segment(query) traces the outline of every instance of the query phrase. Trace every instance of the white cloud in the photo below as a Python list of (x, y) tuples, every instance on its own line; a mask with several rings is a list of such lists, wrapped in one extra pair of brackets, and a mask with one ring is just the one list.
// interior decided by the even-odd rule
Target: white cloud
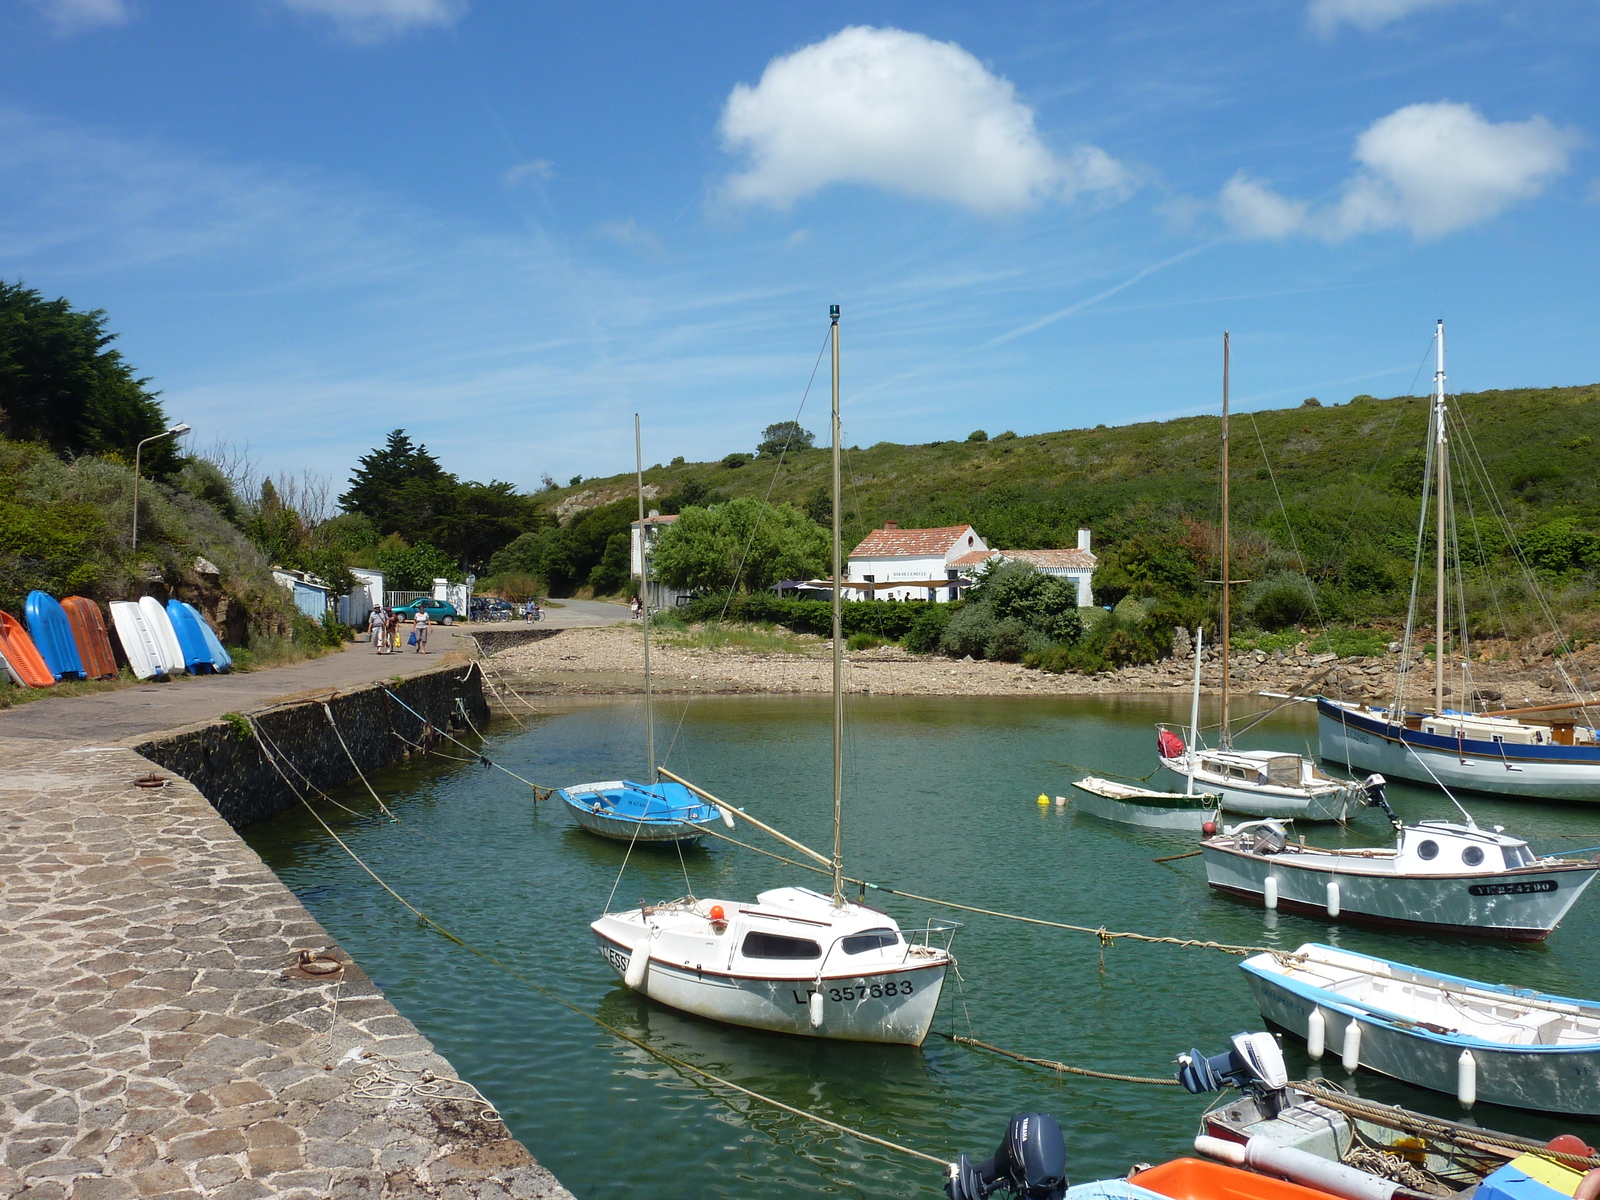
[(59, 33), (67, 34), (126, 23), (132, 15), (125, 0), (32, 0)]
[(1313, 26), (1321, 36), (1330, 36), (1344, 23), (1362, 30), (1370, 32), (1420, 11), (1450, 6), (1463, 2), (1463, 0), (1312, 0), (1306, 11)]
[(535, 159), (514, 165), (503, 174), (502, 181), (508, 186), (514, 186), (526, 181), (550, 181), (554, 176), (554, 164), (548, 159)]
[(1439, 102), (1410, 105), (1378, 120), (1359, 136), (1352, 155), (1360, 167), (1345, 183), (1339, 201), (1314, 210), (1307, 202), (1288, 198), (1241, 172), (1226, 184), (1218, 200), (1223, 216), (1237, 233), (1249, 237), (1280, 238), (1299, 233), (1336, 241), (1361, 233), (1404, 228), (1420, 239), (1440, 237), (1488, 220), (1516, 202), (1534, 197), (1567, 168), (1571, 151), (1583, 139), (1575, 130), (1561, 130), (1540, 115), (1521, 122), (1490, 123), (1469, 105)]
[(297, 12), (330, 19), (339, 33), (352, 41), (368, 43), (403, 34), (417, 28), (453, 24), (466, 13), (467, 0), (280, 0), (285, 6)]
[(718, 129), (728, 152), (746, 156), (747, 167), (727, 180), (723, 190), (730, 199), (784, 208), (834, 183), (861, 183), (905, 195), (944, 200), (984, 214), (1015, 213), (1050, 198), (1069, 199), (1081, 191), (1126, 191), (1130, 173), (1102, 150), (1084, 145), (1059, 158), (1040, 140), (1031, 108), (1019, 101), (1012, 83), (993, 74), (962, 47), (893, 28), (848, 27), (831, 37), (770, 62), (757, 85), (736, 84), (725, 104)]

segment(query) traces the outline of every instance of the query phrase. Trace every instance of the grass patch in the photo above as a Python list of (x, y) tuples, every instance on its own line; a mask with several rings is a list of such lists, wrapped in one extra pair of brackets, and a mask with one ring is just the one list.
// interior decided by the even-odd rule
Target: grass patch
[(797, 634), (777, 625), (727, 625), (686, 627), (682, 632), (669, 631), (661, 639), (662, 644), (682, 648), (710, 649), (762, 654), (774, 653), (807, 654), (827, 644), (826, 640), (813, 635)]

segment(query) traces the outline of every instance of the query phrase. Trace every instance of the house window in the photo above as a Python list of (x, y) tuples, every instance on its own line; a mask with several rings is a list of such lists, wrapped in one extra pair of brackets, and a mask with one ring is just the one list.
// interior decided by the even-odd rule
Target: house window
[(741, 952), (746, 958), (761, 959), (796, 960), (817, 959), (821, 954), (820, 945), (815, 941), (753, 931), (746, 935)]

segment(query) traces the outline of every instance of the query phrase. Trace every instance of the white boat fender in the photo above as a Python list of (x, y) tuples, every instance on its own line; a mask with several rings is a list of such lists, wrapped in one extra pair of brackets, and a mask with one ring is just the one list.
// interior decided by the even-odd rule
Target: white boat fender
[(732, 829), (736, 826), (732, 813), (726, 808), (718, 806), (718, 812), (722, 821), (727, 828)]
[(1477, 1091), (1476, 1062), (1470, 1049), (1463, 1049), (1457, 1063), (1457, 1098), (1463, 1108), (1470, 1109), (1475, 1104)]
[(629, 988), (641, 992), (648, 972), (651, 936), (647, 933), (636, 944), (630, 953), (624, 976), (624, 982)]
[(1298, 1148), (1282, 1145), (1261, 1136), (1252, 1136), (1245, 1145), (1200, 1134), (1194, 1141), (1195, 1151), (1217, 1160), (1281, 1177), (1348, 1200), (1392, 1200), (1400, 1184), (1318, 1156)]
[(1314, 1061), (1319, 1061), (1324, 1055), (1326, 1044), (1326, 1020), (1321, 1008), (1314, 1005), (1307, 1019), (1307, 1054)]
[(1267, 910), (1277, 910), (1279, 896), (1278, 881), (1276, 875), (1268, 874), (1264, 881), (1264, 905)]
[(808, 1003), (808, 1012), (810, 1025), (814, 1029), (820, 1029), (823, 1023), (824, 1011), (824, 996), (820, 987), (811, 992)]
[(1331, 918), (1339, 917), (1341, 909), (1341, 898), (1339, 884), (1335, 881), (1329, 881), (1326, 886), (1326, 907), (1327, 915)]
[(1347, 1072), (1354, 1072), (1359, 1066), (1361, 1035), (1361, 1028), (1357, 1019), (1351, 1018), (1345, 1028), (1341, 1058), (1341, 1064)]

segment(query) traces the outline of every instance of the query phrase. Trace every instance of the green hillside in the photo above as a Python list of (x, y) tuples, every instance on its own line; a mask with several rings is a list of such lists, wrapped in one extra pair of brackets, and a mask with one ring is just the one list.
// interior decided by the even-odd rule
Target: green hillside
[[(970, 523), (1001, 549), (1071, 546), (1078, 526), (1091, 527), (1103, 565), (1096, 598), (1111, 602), (1128, 593), (1192, 592), (1215, 568), (1221, 418), (1204, 416), (1020, 437), (1005, 432), (987, 440), (852, 448), (846, 453), (845, 522), (847, 543), (890, 518), (908, 527)], [(1245, 615), (1287, 586), (1303, 561), (1325, 618), (1346, 621), (1385, 620), (1403, 613), (1416, 532), (1428, 399), (1358, 396), (1348, 403), (1241, 414), (1233, 417), (1231, 461), (1236, 577), (1254, 578)], [(1467, 432), (1453, 447), (1464, 563), (1476, 564), (1468, 602), (1481, 619), (1491, 608), (1515, 625), (1528, 597), (1505, 568), (1514, 564), (1485, 489), (1470, 483), (1485, 473), (1514, 530), (1544, 576), (1544, 588), (1574, 617), (1592, 610), (1600, 550), (1600, 488), (1592, 431), (1600, 429), (1600, 384), (1580, 387), (1494, 391), (1454, 397)], [(669, 512), (684, 499), (704, 505), (719, 497), (762, 496), (825, 512), (829, 453), (813, 448), (777, 459), (735, 454), (720, 462), (653, 466), (644, 476), (659, 496), (651, 504)], [(540, 501), (562, 521), (632, 495), (633, 476), (621, 475), (540, 493)]]

